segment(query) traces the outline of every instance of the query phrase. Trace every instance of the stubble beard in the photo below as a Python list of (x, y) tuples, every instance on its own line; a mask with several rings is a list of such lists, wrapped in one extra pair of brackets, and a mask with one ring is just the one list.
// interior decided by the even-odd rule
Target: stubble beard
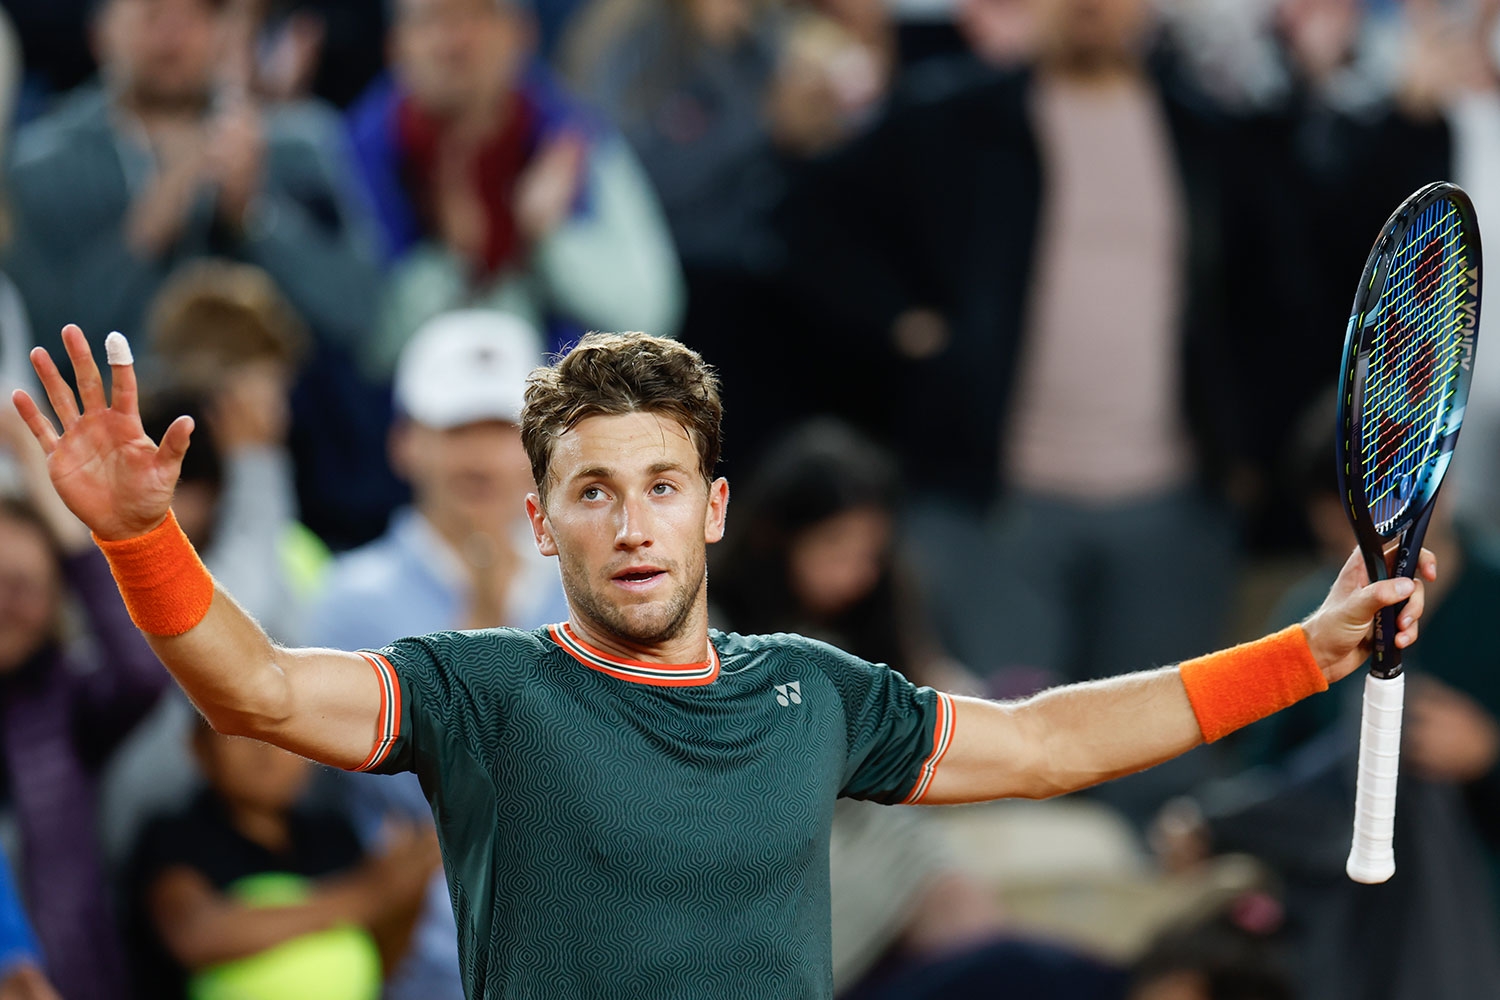
[[(590, 585), (591, 578), (586, 567), (573, 560), (563, 559), (560, 566), (564, 592), (570, 604), (577, 612), (606, 633), (634, 645), (649, 646), (669, 642), (679, 637), (687, 627), (698, 598), (706, 585), (706, 574), (702, 565), (685, 579), (667, 599), (659, 613), (633, 619), (624, 608), (610, 601)], [(606, 578), (601, 586), (607, 587), (611, 584)]]

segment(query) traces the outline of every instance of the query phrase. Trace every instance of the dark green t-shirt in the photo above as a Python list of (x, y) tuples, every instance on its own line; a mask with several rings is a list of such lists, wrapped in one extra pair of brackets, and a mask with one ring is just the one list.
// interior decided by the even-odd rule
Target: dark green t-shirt
[(441, 633), (400, 641), (369, 657), (386, 692), (381, 737), (364, 769), (416, 772), (434, 811), (457, 921), (463, 977), (470, 1000), (505, 998), (681, 998), (826, 998), (832, 996), (828, 851), (834, 800), (841, 795), (892, 803), (921, 801), (953, 736), (952, 700), (823, 643), (793, 635), (745, 636), (712, 632), (705, 663), (671, 666), (620, 661), (582, 643), (566, 625), (528, 632), (507, 629)]

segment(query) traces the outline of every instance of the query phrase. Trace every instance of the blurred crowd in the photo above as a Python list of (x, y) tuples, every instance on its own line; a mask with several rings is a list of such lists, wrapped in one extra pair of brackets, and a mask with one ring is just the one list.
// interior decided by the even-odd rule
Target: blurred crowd
[[(942, 689), (1002, 697), (1182, 659), (1306, 615), (1353, 544), (1333, 482), (1331, 394), (1351, 298), (1369, 244), (1398, 201), (1427, 180), (1457, 180), (1500, 228), (1500, 0), (279, 0), (4, 0), (0, 26), (0, 388), (30, 387), (29, 348), (58, 349), (64, 323), (131, 337), (153, 436), (184, 412), (197, 421), (174, 510), (215, 576), (282, 643), (359, 648), (446, 628), (535, 627), (567, 617), (556, 568), (536, 553), (521, 501), (532, 485), (517, 426), (526, 372), (588, 329), (677, 335), (721, 370), (734, 516), (710, 563), (718, 628), (814, 634)], [(1500, 995), (1500, 546), (1500, 368), (1481, 351), (1463, 444), (1428, 541), (1443, 565), (1410, 669), (1395, 879), (1375, 888), (1345, 879), (1359, 706), (1352, 682), (1227, 740), (1053, 810), (978, 812), (979, 847), (957, 835), (951, 813), (839, 803), (832, 850), (836, 989), (854, 999), (1038, 996), (1084, 1000), (1470, 1000)], [(41, 454), (7, 404), (0, 428), (0, 1000), (193, 997), (197, 1000), (459, 1000), (456, 930), (426, 801), (415, 778), (334, 773), (205, 726), (132, 627), (99, 552), (50, 487)], [(1064, 893), (1124, 880), (1171, 890), (1175, 905), (1108, 911), (1142, 932), (1124, 949), (1106, 932), (1048, 930), (996, 869), (1001, 862)], [(1112, 831), (1116, 862), (1065, 856), (1084, 830)]]

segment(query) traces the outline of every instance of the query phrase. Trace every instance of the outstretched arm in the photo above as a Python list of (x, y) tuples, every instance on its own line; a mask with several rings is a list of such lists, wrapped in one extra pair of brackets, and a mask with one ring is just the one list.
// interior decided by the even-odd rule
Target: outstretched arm
[[(1181, 754), (1205, 742), (1204, 707), (1191, 698), (1180, 667), (1174, 666), (1049, 690), (1021, 702), (999, 703), (956, 697), (953, 739), (922, 802), (926, 804), (973, 802), (1008, 797), (1041, 798), (1062, 794), (1144, 769)], [(1301, 625), (1301, 635), (1288, 635), (1281, 641), (1250, 644), (1233, 668), (1249, 683), (1253, 676), (1296, 678), (1297, 671), (1318, 671), (1328, 684), (1356, 670), (1370, 654), (1373, 616), (1381, 608), (1407, 599), (1395, 644), (1404, 649), (1416, 639), (1423, 603), (1423, 583), (1399, 578), (1369, 584), (1360, 552), (1353, 552), (1321, 608)], [(1422, 551), (1419, 576), (1435, 580), (1436, 564), (1431, 552)]]
[[(143, 628), (154, 651), (208, 721), (221, 732), (258, 738), (319, 762), (353, 769), (365, 762), (375, 742), (382, 709), (380, 687), (370, 662), (358, 654), (321, 650), (293, 650), (277, 647), (224, 590), (215, 587), (205, 613), (179, 634), (165, 635)], [(61, 334), (78, 383), (77, 398), (44, 348), (34, 349), (31, 359), (62, 427), (61, 435), (24, 390), (15, 392), (13, 402), (47, 456), (48, 471), (59, 496), (104, 544), (176, 530), (167, 522), (173, 492), (193, 428), (191, 418), (178, 418), (157, 445), (144, 433), (139, 416), (134, 368), (130, 363), (112, 364), (113, 402), (107, 401), (102, 379), (81, 329), (71, 324)], [(188, 549), (178, 548), (188, 561), (164, 587), (169, 593), (181, 577), (202, 571)]]

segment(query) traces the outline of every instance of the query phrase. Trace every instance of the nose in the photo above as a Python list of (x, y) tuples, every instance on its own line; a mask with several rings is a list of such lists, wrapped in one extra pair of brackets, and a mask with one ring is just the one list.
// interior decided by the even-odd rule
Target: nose
[(627, 551), (650, 546), (651, 540), (647, 522), (647, 506), (640, 497), (626, 496), (619, 504), (617, 512), (617, 526), (615, 544), (616, 550)]

